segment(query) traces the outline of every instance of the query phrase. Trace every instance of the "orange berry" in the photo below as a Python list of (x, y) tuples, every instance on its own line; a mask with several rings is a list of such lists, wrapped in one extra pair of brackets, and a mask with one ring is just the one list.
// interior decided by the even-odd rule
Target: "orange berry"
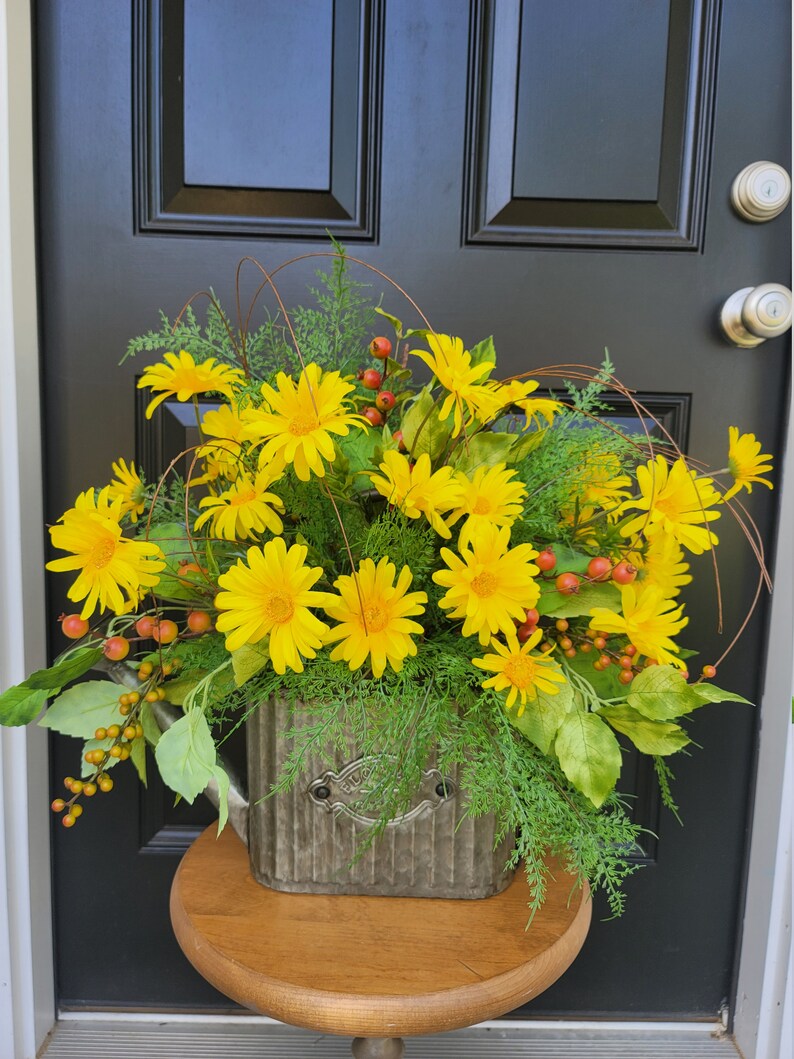
[(564, 619), (558, 619), (555, 623), (556, 629), (562, 632), (568, 630), (569, 626), (569, 622)]
[(168, 644), (173, 642), (178, 636), (178, 628), (175, 622), (168, 619), (164, 619), (155, 626), (152, 631), (152, 636), (159, 644)]
[(87, 797), (92, 797), (96, 794), (97, 790), (97, 785), (92, 782), (88, 782), (84, 784), (83, 793)]
[(106, 728), (102, 727), (96, 729), (94, 734), (94, 738), (98, 740), (103, 740), (107, 737), (108, 733)]
[(108, 659), (114, 661), (119, 661), (125, 658), (129, 654), (130, 644), (126, 638), (121, 636), (113, 636), (105, 641), (102, 648), (103, 652)]
[(71, 808), (70, 813), (77, 819), (83, 812), (83, 807), (79, 804), (74, 804)]
[(622, 685), (628, 685), (633, 680), (634, 676), (633, 672), (629, 669), (622, 669), (618, 675), (618, 679)]
[(136, 728), (131, 725), (124, 729), (123, 736), (129, 741), (133, 741), (136, 737)]
[(606, 643), (606, 639), (601, 636), (597, 636), (593, 642), (596, 649), (601, 650), (605, 649)]
[(104, 775), (99, 779), (98, 784), (99, 787), (102, 792), (110, 792), (113, 788), (113, 781), (109, 776)]
[(570, 659), (576, 657), (577, 651), (572, 645), (570, 648), (564, 650), (564, 655)]
[(118, 738), (120, 734), (121, 730), (119, 725), (113, 724), (107, 728), (107, 736), (114, 739)]
[(69, 828), (75, 824), (76, 820), (75, 816), (70, 812), (61, 818), (61, 822), (64, 827)]
[(190, 631), (197, 634), (206, 632), (212, 627), (212, 619), (210, 614), (205, 611), (191, 611), (187, 616), (187, 625)]
[(57, 812), (61, 812), (65, 807), (65, 800), (61, 798), (57, 798), (52, 801), (51, 806), (52, 811)]
[(716, 676), (717, 670), (715, 666), (711, 665), (704, 665), (702, 669), (702, 676), (707, 679), (711, 679)]

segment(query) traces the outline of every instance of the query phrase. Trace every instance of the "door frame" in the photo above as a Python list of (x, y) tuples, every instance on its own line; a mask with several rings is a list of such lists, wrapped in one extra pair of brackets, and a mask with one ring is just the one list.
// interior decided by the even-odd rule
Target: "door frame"
[[(22, 617), (0, 640), (0, 687), (20, 680), (28, 670), (45, 664), (44, 539), (33, 527), (43, 526), (43, 474), (41, 452), (36, 245), (33, 54), (31, 0), (0, 0), (0, 379), (0, 495), (4, 501), (0, 521), (0, 582), (7, 586), (5, 611)], [(760, 735), (737, 992), (735, 1033), (747, 1059), (774, 1059), (791, 1013), (791, 981), (785, 998), (791, 955), (791, 840), (793, 820), (794, 753), (788, 709), (792, 691), (791, 659), (794, 648), (791, 592), (780, 591), (773, 599)], [(30, 729), (0, 729), (0, 892), (8, 895), (0, 905), (0, 1053), (10, 1059), (33, 1059), (56, 1019), (51, 921), (49, 785), (46, 731)], [(781, 507), (775, 568), (777, 582), (785, 587), (794, 584), (794, 558), (789, 547), (794, 535), (794, 434), (791, 422), (785, 451), (789, 456), (780, 488)]]

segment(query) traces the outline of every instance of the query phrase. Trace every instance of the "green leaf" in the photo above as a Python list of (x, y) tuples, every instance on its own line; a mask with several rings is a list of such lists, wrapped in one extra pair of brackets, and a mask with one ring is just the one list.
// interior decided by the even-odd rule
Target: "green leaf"
[(620, 612), (621, 596), (617, 587), (609, 583), (595, 583), (582, 585), (577, 593), (566, 595), (559, 593), (552, 582), (542, 583), (541, 594), (536, 605), (539, 614), (563, 618), (589, 615), (593, 608), (600, 607)]
[(499, 463), (506, 463), (511, 461), (511, 450), (516, 438), (513, 434), (485, 431), (475, 435), (465, 443), (465, 441), (456, 447), (453, 463), (456, 468), (464, 473), (468, 473), (484, 466), (493, 466)]
[(397, 339), (403, 338), (403, 324), (399, 319), (379, 307), (375, 307), (375, 312), (389, 321), (395, 331)]
[(130, 759), (135, 768), (139, 778), (145, 788), (147, 784), (146, 739), (136, 739), (131, 743), (130, 754)]
[(384, 369), (385, 379), (384, 388), (389, 389), (388, 382), (392, 380), (396, 380), (400, 382), (406, 382), (412, 377), (412, 373), (411, 369), (404, 367), (395, 359), (389, 357), (384, 360)]
[[(161, 573), (157, 589), (157, 595), (169, 599), (184, 600), (195, 599), (202, 587), (206, 587), (206, 582), (200, 574), (188, 574), (181, 578), (177, 576), (180, 561), (194, 562), (184, 523), (173, 522), (159, 525), (149, 529), (148, 538), (144, 532), (138, 539), (147, 539), (160, 547), (165, 557), (166, 567)], [(202, 541), (198, 540), (194, 543), (197, 550), (201, 548)]]
[(436, 333), (431, 330), (423, 328), (413, 328), (405, 331), (402, 337), (406, 338), (417, 337), (425, 340), (427, 337)]
[(162, 734), (155, 750), (155, 756), (162, 779), (169, 787), (192, 804), (198, 794), (203, 791), (214, 774), (216, 759), (216, 748), (204, 713), (199, 709), (193, 709), (179, 719)]
[(22, 726), (27, 724), (35, 718), (46, 703), (48, 696), (47, 692), (43, 690), (30, 688), (25, 682), (9, 688), (0, 695), (0, 725), (7, 726)]
[(562, 770), (573, 786), (586, 796), (597, 808), (601, 806), (614, 787), (620, 774), (622, 759), (620, 748), (614, 735), (604, 721), (594, 714), (576, 711), (569, 714), (563, 719), (556, 737), (554, 748)]
[(691, 689), (702, 703), (734, 702), (747, 705), (754, 705), (753, 703), (739, 695), (729, 692), (707, 683), (699, 683), (691, 685)]
[(593, 661), (599, 657), (599, 652), (594, 650), (586, 654), (579, 652), (572, 660), (565, 659), (564, 668), (573, 669), (589, 683), (597, 696), (601, 699), (624, 698), (627, 689), (618, 681), (619, 667), (612, 664), (604, 670), (597, 670), (593, 668)]
[(496, 362), (496, 353), (493, 341), (493, 336), (489, 337), (479, 342), (469, 350), (472, 366), (476, 366), (484, 362), (489, 362), (495, 366)]
[(404, 442), (408, 451), (414, 459), (427, 452), (430, 456), (431, 460), (437, 458), (445, 447), (450, 437), (451, 431), (441, 420), (429, 387), (425, 387), (417, 396), (405, 413), (401, 423)]
[(77, 650), (66, 658), (47, 669), (36, 671), (26, 679), (25, 684), (31, 688), (58, 691), (64, 686), (81, 676), (93, 667), (95, 663), (101, 659), (103, 655), (102, 648), (85, 647)]
[(235, 683), (238, 688), (265, 667), (270, 659), (268, 644), (261, 642), (254, 644), (246, 644), (231, 653), (231, 657)]
[[(659, 720), (669, 720), (686, 715), (710, 701), (719, 701), (723, 698), (733, 698), (728, 693), (724, 693), (709, 685), (689, 685), (680, 671), (669, 665), (648, 667), (637, 674), (631, 684), (627, 696), (628, 704), (650, 719)], [(718, 693), (719, 698), (711, 698), (712, 693)], [(747, 701), (738, 698), (734, 701)]]
[(515, 707), (507, 711), (510, 723), (544, 753), (548, 754), (552, 742), (565, 716), (574, 709), (574, 694), (571, 685), (566, 682), (555, 695), (538, 690), (535, 699), (527, 703), (523, 714), (519, 718)]
[(508, 462), (515, 463), (523, 459), (538, 447), (544, 439), (546, 432), (546, 428), (528, 431), (523, 434), (516, 437), (511, 448)]
[[(375, 466), (374, 461), (375, 451), (381, 443), (381, 438), (379, 430), (352, 430), (346, 437), (339, 440), (338, 445), (348, 464), (347, 473), (355, 475), (362, 471), (373, 471)], [(370, 488), (371, 484), (368, 479), (364, 478), (358, 481), (362, 488)]]
[(38, 723), (43, 726), (68, 735), (84, 739), (92, 739), (95, 731), (99, 727), (107, 727), (120, 721), (118, 711), (119, 705), (120, 687), (117, 683), (109, 681), (89, 681), (74, 686), (63, 692), (51, 705), (49, 709)]
[(228, 820), (228, 794), (230, 787), (230, 778), (223, 768), (219, 765), (215, 765), (213, 769), (213, 775), (217, 782), (219, 794), (219, 808), (218, 833), (220, 835)]
[(140, 714), (140, 722), (144, 730), (144, 735), (145, 739), (152, 747), (156, 747), (162, 733), (151, 706), (148, 702), (144, 701), (141, 705)]
[(691, 742), (685, 731), (678, 725), (667, 721), (650, 720), (628, 704), (602, 706), (597, 713), (614, 728), (627, 736), (642, 753), (660, 756), (669, 755), (681, 749)]

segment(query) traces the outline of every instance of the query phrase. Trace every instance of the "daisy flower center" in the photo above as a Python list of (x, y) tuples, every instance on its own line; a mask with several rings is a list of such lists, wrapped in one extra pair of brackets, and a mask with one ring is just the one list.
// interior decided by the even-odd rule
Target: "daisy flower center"
[(289, 432), (295, 436), (304, 436), (310, 433), (317, 428), (317, 424), (316, 417), (312, 417), (305, 415), (298, 415), (291, 419), (289, 425)]
[(472, 514), (479, 515), (483, 515), (488, 514), (492, 511), (493, 507), (492, 503), (485, 496), (478, 496), (478, 497), (472, 509)]
[(290, 621), (293, 617), (295, 608), (293, 600), (289, 596), (275, 594), (271, 595), (266, 604), (266, 609), (268, 617), (275, 622), (280, 623), (284, 623)]
[(93, 548), (91, 554), (91, 564), (95, 567), (100, 569), (105, 567), (111, 560), (115, 552), (116, 546), (114, 540), (107, 539), (102, 541)]
[(366, 605), (364, 608), (364, 615), (366, 623), (366, 627), (369, 633), (376, 633), (380, 632), (388, 625), (389, 621), (388, 615), (384, 609), (377, 605)]
[(514, 686), (522, 690), (530, 687), (533, 683), (536, 665), (531, 659), (524, 655), (520, 655), (511, 657), (504, 666), (504, 674)]
[(230, 499), (230, 506), (240, 506), (249, 503), (257, 498), (257, 492), (253, 489), (246, 492), (240, 493)]
[(497, 580), (494, 574), (486, 571), (477, 575), (471, 582), (471, 587), (475, 594), (480, 597), (489, 597), (495, 593), (497, 586)]

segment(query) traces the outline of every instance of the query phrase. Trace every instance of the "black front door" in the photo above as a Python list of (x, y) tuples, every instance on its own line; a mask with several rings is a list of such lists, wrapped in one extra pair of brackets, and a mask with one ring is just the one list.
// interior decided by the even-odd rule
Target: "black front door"
[[(737, 288), (787, 280), (787, 215), (766, 224), (747, 224), (731, 208), (728, 191), (736, 174), (751, 161), (788, 159), (788, 4), (780, 0), (386, 0), (227, 0), (39, 0), (37, 7), (41, 268), (49, 521), (54, 521), (81, 489), (108, 480), (110, 459), (135, 452), (134, 363), (116, 367), (129, 337), (156, 325), (159, 307), (173, 316), (192, 292), (212, 285), (224, 301), (232, 300), (234, 264), (248, 253), (270, 266), (298, 253), (327, 248), (326, 229), (412, 291), (437, 327), (473, 342), (493, 332), (504, 375), (551, 363), (597, 363), (608, 346), (620, 377), (670, 420), (684, 445), (715, 467), (724, 466), (729, 423), (758, 434), (773, 453), (779, 443), (789, 353), (786, 338), (744, 351), (724, 342), (715, 323), (720, 304)], [(601, 905), (583, 953), (566, 976), (531, 1007), (532, 1014), (675, 1017), (713, 1016), (732, 990), (757, 712), (741, 705), (702, 710), (692, 730), (701, 748), (676, 763), (683, 828), (646, 793), (643, 775), (626, 779), (643, 819), (659, 837), (648, 845), (648, 866), (629, 882), (629, 909), (620, 921), (604, 923)], [(210, 810), (174, 808), (159, 787), (145, 793), (119, 768), (116, 790), (86, 812), (78, 827), (54, 834), (58, 990), (62, 1007), (193, 1009), (228, 1005), (186, 964), (171, 935), (166, 898), (177, 860)], [(721, 551), (726, 633), (717, 637), (709, 588), (689, 594), (690, 645), (714, 660), (740, 623), (756, 586), (749, 552), (726, 527)], [(763, 611), (720, 672), (721, 682), (757, 702), (764, 655)], [(750, 505), (770, 548), (776, 497), (757, 490)], [(53, 785), (77, 766), (74, 743), (53, 741)], [(285, 272), (281, 290), (289, 303), (300, 296), (316, 262)], [(64, 583), (52, 584), (52, 614), (62, 610)]]

